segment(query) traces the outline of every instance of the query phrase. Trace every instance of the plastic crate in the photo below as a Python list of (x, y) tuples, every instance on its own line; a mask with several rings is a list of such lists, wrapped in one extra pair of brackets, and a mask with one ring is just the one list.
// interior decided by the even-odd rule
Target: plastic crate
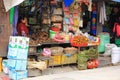
[(49, 60), (49, 66), (61, 65), (61, 55), (57, 55), (55, 56), (51, 56), (51, 60)]
[(77, 59), (77, 54), (76, 53), (74, 54), (67, 54), (69, 55), (66, 54), (62, 55), (62, 57), (61, 64), (65, 64), (76, 63)]

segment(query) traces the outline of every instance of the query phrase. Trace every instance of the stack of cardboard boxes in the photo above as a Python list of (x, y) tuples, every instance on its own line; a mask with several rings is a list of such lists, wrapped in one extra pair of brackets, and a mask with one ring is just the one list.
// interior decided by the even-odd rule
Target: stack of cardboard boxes
[(8, 65), (9, 73), (9, 77), (14, 80), (18, 80), (23, 78), (27, 78), (28, 72), (27, 71), (27, 67), (26, 69), (27, 65), (27, 58), (28, 54), (29, 42), (29, 38), (25, 37), (21, 37), (17, 36), (18, 37), (14, 36), (11, 36), (9, 41), (8, 52), (8, 57), (7, 55), (8, 61)]

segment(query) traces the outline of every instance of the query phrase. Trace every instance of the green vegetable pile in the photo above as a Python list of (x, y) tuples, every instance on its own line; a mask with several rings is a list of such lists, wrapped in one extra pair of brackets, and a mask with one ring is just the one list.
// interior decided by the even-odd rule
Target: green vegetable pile
[(89, 48), (88, 50), (80, 51), (82, 52), (78, 53), (78, 69), (83, 70), (83, 69), (87, 69), (87, 61), (91, 59), (95, 59), (98, 58), (98, 54), (97, 50), (93, 48)]
[(92, 48), (89, 49), (89, 50), (85, 52), (85, 56), (89, 59), (94, 59), (98, 58), (98, 53), (96, 49)]

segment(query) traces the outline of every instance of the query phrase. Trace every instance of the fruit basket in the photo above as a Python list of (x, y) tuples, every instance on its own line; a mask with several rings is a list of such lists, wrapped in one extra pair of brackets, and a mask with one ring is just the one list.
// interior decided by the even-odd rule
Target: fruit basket
[(63, 48), (61, 47), (52, 47), (50, 48), (51, 52), (51, 55), (61, 55), (63, 52)]
[(79, 44), (71, 43), (72, 46), (80, 47), (83, 46), (87, 46), (89, 44), (87, 43), (83, 43)]
[(87, 46), (88, 44), (88, 38), (84, 37), (86, 36), (82, 36), (78, 35), (80, 36), (74, 36), (70, 41), (71, 45), (74, 46), (78, 47), (83, 46)]

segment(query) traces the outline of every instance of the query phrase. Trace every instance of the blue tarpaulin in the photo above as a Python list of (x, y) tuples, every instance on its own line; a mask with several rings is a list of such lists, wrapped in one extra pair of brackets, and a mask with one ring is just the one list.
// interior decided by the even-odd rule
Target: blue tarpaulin
[(64, 3), (66, 7), (68, 7), (75, 1), (73, 0), (64, 0)]
[(120, 0), (113, 0), (111, 1), (120, 2)]

